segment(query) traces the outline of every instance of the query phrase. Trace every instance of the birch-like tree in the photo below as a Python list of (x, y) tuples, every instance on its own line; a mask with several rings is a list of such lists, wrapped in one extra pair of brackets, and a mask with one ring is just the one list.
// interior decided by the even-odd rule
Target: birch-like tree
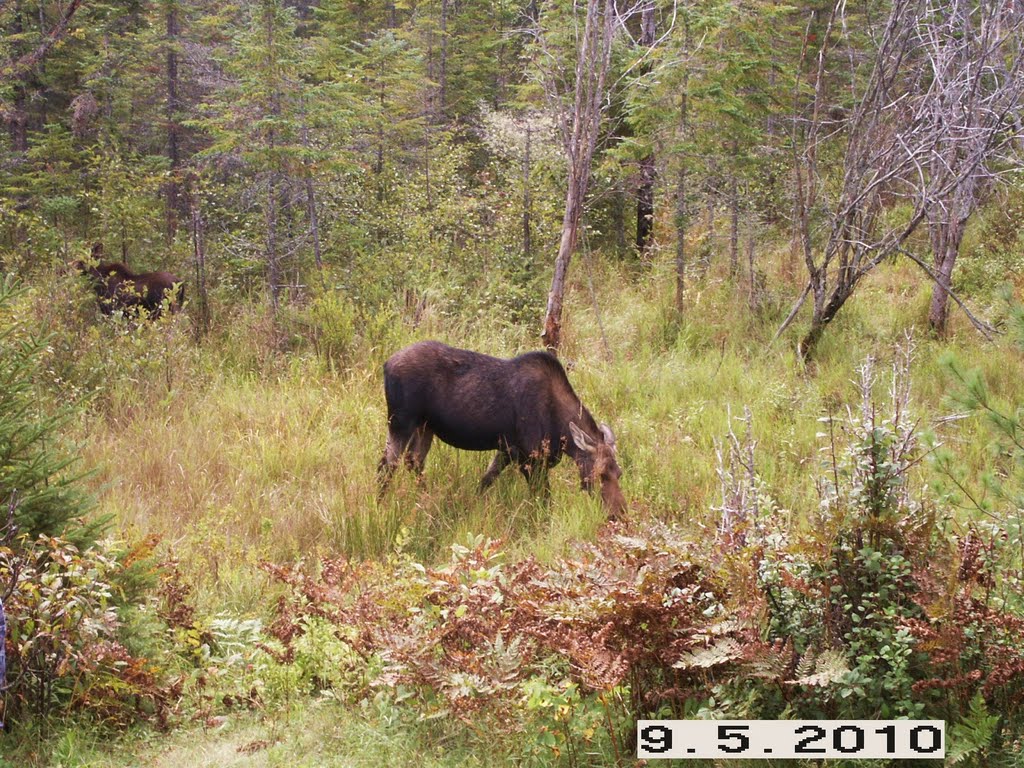
[[(616, 8), (613, 0), (586, 0), (582, 20), (574, 12), (575, 63), (571, 102), (563, 101), (562, 78), (548, 77), (549, 92), (563, 109), (560, 124), (568, 166), (566, 198), (559, 248), (548, 298), (542, 338), (547, 349), (557, 351), (561, 343), (562, 315), (566, 279), (571, 258), (576, 248), (602, 115), (607, 99), (606, 87), (616, 29)], [(541, 40), (542, 48), (545, 43), (542, 32)]]

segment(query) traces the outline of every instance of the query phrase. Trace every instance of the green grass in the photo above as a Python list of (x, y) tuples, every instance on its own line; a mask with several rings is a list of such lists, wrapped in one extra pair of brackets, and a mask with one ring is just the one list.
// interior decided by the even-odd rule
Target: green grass
[[(126, 733), (114, 743), (101, 731), (82, 726), (60, 732), (49, 739), (45, 764), (67, 768), (375, 768), (382, 765), (410, 768), (445, 768), (449, 766), (489, 766), (503, 763), (499, 757), (480, 753), (479, 742), (474, 745), (460, 743), (447, 736), (448, 729), (393, 721), (327, 700), (309, 700), (280, 713), (239, 712), (186, 726), (166, 735), (143, 730)], [(6, 755), (11, 765), (31, 764), (42, 756), (22, 752)], [(4, 751), (0, 747), (0, 766), (6, 767)]]
[[(603, 519), (599, 504), (579, 491), (576, 469), (566, 462), (553, 472), (550, 502), (532, 496), (521, 478), (510, 471), (482, 498), (475, 489), (490, 456), (458, 451), (435, 441), (420, 485), (404, 472), (378, 502), (375, 473), (386, 435), (380, 364), (393, 349), (417, 338), (436, 338), (504, 356), (533, 347), (529, 329), (493, 332), (484, 326), (445, 322), (428, 311), (417, 328), (397, 321), (388, 338), (393, 348), (364, 341), (344, 366), (330, 365), (307, 349), (267, 357), (257, 364), (236, 349), (249, 322), (254, 340), (262, 340), (263, 314), (252, 310), (234, 314), (231, 325), (176, 363), (172, 381), (158, 370), (142, 383), (114, 381), (79, 430), (102, 513), (111, 513), (124, 529), (161, 534), (165, 547), (185, 562), (210, 607), (246, 611), (259, 604), (265, 584), (252, 567), (261, 558), (284, 561), (330, 553), (373, 558), (389, 551), (400, 528), (407, 528), (413, 553), (428, 560), (444, 557), (450, 542), (475, 532), (507, 540), (513, 551), (549, 558), (575, 539), (591, 537)], [(1021, 401), (1024, 364), (1003, 339), (988, 345), (959, 320), (949, 341), (930, 340), (922, 329), (927, 292), (906, 287), (911, 276), (903, 267), (888, 267), (873, 278), (827, 331), (810, 371), (797, 360), (791, 347), (800, 325), (773, 346), (768, 343), (786, 307), (780, 302), (763, 316), (751, 315), (734, 285), (714, 274), (689, 292), (685, 319), (677, 325), (670, 315), (670, 276), (654, 272), (631, 279), (625, 271), (605, 265), (596, 278), (606, 350), (585, 282), (569, 296), (564, 354), (576, 391), (598, 419), (611, 424), (618, 435), (624, 489), (633, 506), (663, 518), (710, 525), (719, 494), (715, 450), (733, 420), (751, 408), (762, 479), (779, 504), (798, 513), (816, 504), (809, 469), (819, 460), (818, 417), (856, 404), (856, 367), (873, 354), (883, 372), (908, 328), (915, 329), (914, 404), (923, 427), (952, 410), (944, 400), (951, 380), (936, 360), (950, 350), (968, 367), (982, 367), (994, 392)], [(944, 426), (940, 438), (958, 446), (963, 463), (980, 474), (989, 458), (974, 420)]]
[[(577, 471), (568, 461), (553, 471), (551, 499), (536, 498), (511, 470), (483, 497), (476, 490), (490, 456), (458, 451), (435, 441), (422, 483), (401, 471), (387, 494), (378, 500), (375, 473), (386, 433), (380, 364), (393, 350), (416, 339), (434, 338), (505, 357), (537, 346), (536, 328), (447, 318), (428, 306), (416, 325), (396, 311), (349, 329), (339, 317), (339, 334), (351, 334), (342, 356), (319, 357), (295, 318), (288, 319), (283, 352), (269, 352), (274, 336), (262, 307), (221, 307), (214, 333), (196, 345), (183, 316), (111, 341), (93, 326), (56, 328), (69, 379), (100, 380), (103, 386), (72, 436), (81, 442), (101, 514), (111, 514), (125, 538), (158, 533), (163, 555), (178, 558), (204, 615), (268, 616), (278, 590), (256, 566), (264, 559), (284, 564), (325, 555), (378, 558), (390, 552), (401, 532), (411, 553), (426, 562), (444, 560), (451, 544), (475, 533), (502, 539), (510, 555), (552, 560), (580, 539), (591, 539), (605, 520), (599, 501), (580, 492)], [(603, 261), (594, 275), (601, 323), (582, 275), (568, 297), (563, 358), (582, 401), (617, 433), (624, 490), (634, 510), (689, 526), (695, 536), (713, 535), (720, 495), (715, 454), (731, 423), (751, 409), (760, 476), (778, 505), (800, 519), (818, 506), (811, 471), (821, 459), (820, 416), (857, 406), (856, 369), (869, 354), (878, 359), (879, 391), (886, 389), (888, 364), (909, 329), (916, 340), (912, 402), (923, 430), (954, 410), (946, 398), (953, 381), (937, 360), (950, 351), (967, 367), (981, 368), (993, 392), (1006, 402), (1024, 402), (1024, 361), (1006, 338), (986, 345), (957, 313), (948, 341), (933, 340), (924, 331), (928, 290), (904, 265), (888, 265), (873, 275), (827, 331), (810, 368), (798, 361), (793, 349), (802, 321), (774, 345), (769, 343), (798, 287), (783, 290), (777, 273), (761, 314), (750, 313), (741, 289), (715, 272), (689, 289), (681, 322), (671, 312), (672, 276), (664, 265), (641, 274)], [(183, 731), (136, 746), (128, 736), (113, 751), (101, 737), (91, 744), (88, 729), (71, 729), (56, 744), (52, 765), (138, 766), (493, 765), (464, 751), (446, 753), (415, 727), (383, 728), (380, 721), (307, 701), (287, 716), (234, 715), (215, 728)], [(991, 462), (987, 433), (972, 417), (937, 428), (938, 439), (953, 447), (968, 476), (980, 477)], [(922, 486), (931, 481), (928, 464), (920, 464), (914, 480)]]

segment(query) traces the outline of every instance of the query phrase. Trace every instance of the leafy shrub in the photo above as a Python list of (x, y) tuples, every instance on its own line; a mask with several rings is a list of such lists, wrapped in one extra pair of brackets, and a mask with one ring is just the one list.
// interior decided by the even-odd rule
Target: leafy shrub
[(343, 367), (350, 363), (356, 339), (356, 310), (341, 292), (328, 292), (314, 298), (309, 308), (310, 324), (314, 346), (318, 355), (336, 365)]
[(8, 666), (8, 719), (21, 720), (31, 716), (46, 718), (81, 711), (105, 724), (120, 725), (143, 718), (165, 723), (173, 689), (163, 684), (161, 670), (146, 659), (132, 655), (124, 645), (117, 608), (119, 583), (128, 574), (139, 552), (118, 554), (100, 543), (84, 551), (64, 539), (42, 536), (34, 542), (0, 549), (0, 582), (13, 584), (5, 604), (8, 620), (7, 652)]
[(433, 570), (399, 552), (386, 564), (323, 561), (319, 577), (271, 565), (264, 568), (293, 590), (290, 598), (282, 602), (271, 632), (285, 649), (281, 660), (299, 664), (309, 631), (323, 632), (325, 620), (334, 625), (334, 638), (349, 648), (338, 660), (347, 672), (342, 685), (344, 695), (366, 696), (374, 688), (411, 692), (426, 718), (447, 713), (468, 723), (491, 717), (505, 730), (530, 731), (521, 721), (542, 720), (538, 747), (571, 751), (567, 741), (572, 733), (601, 733), (627, 752), (630, 719), (652, 708), (685, 679), (698, 690), (708, 679), (698, 664), (679, 671), (672, 665), (705, 648), (713, 636), (726, 637), (743, 632), (719, 623), (723, 608), (719, 592), (692, 561), (692, 550), (673, 528), (658, 526), (644, 538), (610, 526), (594, 545), (581, 546), (577, 556), (545, 568), (531, 560), (508, 564), (497, 542), (476, 538), (466, 546), (455, 545), (449, 565)]

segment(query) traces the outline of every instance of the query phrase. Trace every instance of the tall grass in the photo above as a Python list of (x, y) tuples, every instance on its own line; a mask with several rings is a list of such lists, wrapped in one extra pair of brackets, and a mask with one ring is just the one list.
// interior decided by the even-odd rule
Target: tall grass
[[(474, 313), (463, 318), (435, 311), (429, 303), (412, 315), (401, 307), (363, 315), (337, 302), (318, 307), (319, 328), (331, 328), (339, 343), (312, 336), (311, 313), (299, 305), (274, 324), (260, 305), (222, 305), (213, 334), (196, 343), (185, 317), (117, 333), (109, 322), (82, 332), (83, 321), (70, 322), (57, 334), (76, 334), (77, 355), (63, 360), (66, 380), (85, 379), (103, 384), (93, 407), (78, 427), (101, 512), (113, 514), (123, 530), (160, 533), (167, 550), (183, 561), (212, 607), (252, 610), (267, 587), (251, 566), (261, 558), (285, 561), (327, 553), (373, 558), (388, 552), (403, 528), (415, 555), (430, 560), (470, 532), (505, 539), (512, 550), (549, 559), (574, 539), (590, 537), (604, 519), (599, 503), (580, 492), (575, 468), (564, 464), (553, 472), (551, 499), (533, 498), (518, 474), (508, 471), (487, 495), (475, 490), (490, 456), (458, 451), (435, 441), (422, 483), (402, 472), (390, 491), (378, 500), (375, 473), (386, 436), (381, 364), (392, 351), (416, 339), (434, 338), (505, 357), (538, 346), (538, 326), (518, 326)], [(811, 369), (799, 362), (791, 347), (799, 327), (773, 345), (768, 343), (789, 307), (787, 290), (767, 295), (759, 312), (748, 310), (744, 289), (715, 271), (689, 288), (685, 316), (675, 319), (671, 306), (673, 277), (664, 266), (645, 271), (596, 260), (593, 295), (583, 273), (569, 295), (563, 358), (583, 403), (617, 432), (625, 491), (633, 506), (664, 519), (688, 521), (699, 535), (719, 497), (714, 446), (746, 405), (751, 409), (762, 463), (757, 470), (781, 507), (801, 511), (816, 504), (809, 469), (819, 458), (818, 417), (856, 402), (855, 366), (868, 354), (886, 361), (909, 328), (917, 337), (913, 395), (925, 426), (950, 412), (943, 400), (949, 381), (936, 361), (947, 350), (983, 370), (994, 392), (1022, 400), (1024, 364), (1001, 340), (988, 345), (956, 317), (950, 341), (934, 341), (923, 331), (928, 289), (901, 264), (881, 268), (827, 331)], [(943, 426), (941, 439), (955, 443), (965, 465), (981, 473), (989, 457), (973, 420)], [(786, 285), (773, 273), (768, 286)]]

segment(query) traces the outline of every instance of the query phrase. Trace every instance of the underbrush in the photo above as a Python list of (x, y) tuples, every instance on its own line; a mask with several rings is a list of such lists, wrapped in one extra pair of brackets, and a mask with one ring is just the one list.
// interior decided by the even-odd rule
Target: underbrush
[(417, 720), (461, 721), (463, 736), (484, 751), (500, 740), (511, 759), (540, 764), (598, 765), (627, 760), (636, 736), (632, 726), (639, 718), (815, 719), (934, 718), (947, 720), (952, 763), (1012, 764), (1021, 760), (1019, 703), (1024, 696), (1024, 632), (1019, 545), (1013, 527), (961, 525), (911, 483), (909, 470), (923, 458), (905, 379), (910, 366), (904, 358), (893, 377), (886, 409), (877, 404), (873, 363), (860, 368), (861, 404), (841, 417), (822, 418), (822, 460), (813, 471), (819, 504), (796, 515), (776, 505), (756, 468), (755, 430), (727, 436), (718, 452), (722, 500), (704, 537), (647, 517), (602, 528), (595, 541), (549, 563), (507, 557), (500, 543), (478, 537), (454, 548), (448, 565), (434, 568), (408, 555), (403, 538), (385, 562), (359, 562), (338, 558), (291, 566), (262, 566), (290, 590), (280, 601), (265, 653), (293, 673), (287, 695), (323, 695), (402, 708)]
[[(324, 712), (358, 712), (350, 728), (370, 727), (382, 742), (393, 738), (427, 756), (441, 744), (446, 753), (494, 763), (574, 766), (631, 763), (637, 718), (820, 719), (930, 718), (946, 720), (951, 764), (1018, 765), (1022, 757), (1020, 703), (1024, 695), (1024, 619), (1020, 531), (1013, 519), (994, 513), (984, 523), (964, 521), (917, 477), (916, 467), (944, 462), (916, 417), (909, 384), (910, 350), (896, 352), (891, 375), (882, 376), (871, 358), (858, 368), (853, 404), (817, 419), (817, 457), (809, 469), (816, 503), (795, 510), (780, 504), (762, 473), (759, 422), (752, 411), (734, 419), (715, 447), (719, 495), (696, 525), (667, 522), (637, 508), (628, 523), (602, 525), (590, 543), (576, 542), (544, 561), (479, 534), (451, 547), (447, 563), (435, 565), (412, 552), (412, 530), (401, 525), (385, 558), (333, 556), (258, 564), (277, 586), (276, 608), (266, 621), (215, 616), (196, 609), (197, 596), (178, 567), (165, 567), (159, 614), (171, 630), (171, 646), (182, 663), (193, 666), (176, 716), (216, 726), (252, 710), (266, 719), (267, 734), (237, 747), (262, 752), (296, 740), (281, 723), (311, 717), (311, 700)], [(976, 383), (961, 395), (964, 406), (999, 411)], [(991, 420), (1010, 442), (993, 442), (1012, 455), (1017, 416)], [(1001, 490), (1010, 499), (1018, 478), (1007, 478)]]

